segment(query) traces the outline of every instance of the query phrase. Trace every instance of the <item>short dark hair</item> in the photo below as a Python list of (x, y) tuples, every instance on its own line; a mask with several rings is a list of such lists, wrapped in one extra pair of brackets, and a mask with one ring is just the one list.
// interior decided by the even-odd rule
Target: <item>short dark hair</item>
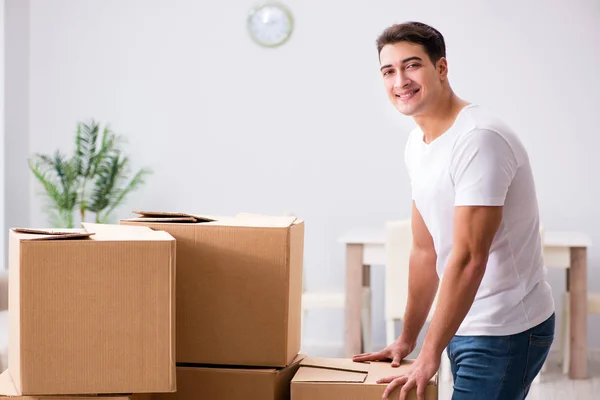
[(432, 63), (436, 63), (441, 58), (446, 56), (446, 50), (444, 37), (438, 30), (422, 22), (411, 21), (393, 25), (385, 29), (379, 36), (376, 41), (378, 53), (379, 55), (382, 49), (385, 45), (398, 43), (403, 41), (422, 45), (425, 51), (428, 55)]

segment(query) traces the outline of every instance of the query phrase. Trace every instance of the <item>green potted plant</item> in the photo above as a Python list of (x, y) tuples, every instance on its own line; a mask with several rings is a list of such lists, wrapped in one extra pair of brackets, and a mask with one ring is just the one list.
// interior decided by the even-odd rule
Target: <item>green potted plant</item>
[(75, 138), (75, 151), (71, 158), (57, 150), (52, 155), (36, 154), (28, 160), (30, 169), (43, 188), (47, 202), (47, 212), (53, 227), (62, 228), (74, 228), (76, 211), (83, 222), (91, 214), (95, 214), (94, 221), (100, 223), (109, 222), (115, 209), (124, 201), (127, 196), (145, 183), (145, 179), (152, 171), (145, 167), (131, 175), (129, 159), (120, 148), (123, 138), (117, 135), (106, 125), (102, 130), (99, 124), (93, 120), (89, 123), (78, 123)]

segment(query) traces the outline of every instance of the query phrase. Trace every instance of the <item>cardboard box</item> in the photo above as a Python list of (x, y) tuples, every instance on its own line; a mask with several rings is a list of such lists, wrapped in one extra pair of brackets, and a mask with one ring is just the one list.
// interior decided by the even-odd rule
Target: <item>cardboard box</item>
[(292, 378), (297, 371), (300, 363), (304, 356), (299, 354), (291, 364), (282, 369), (266, 368), (222, 367), (177, 366), (177, 385), (178, 389), (176, 393), (144, 395), (134, 395), (134, 400), (258, 400), (290, 400), (290, 383)]
[[(403, 361), (399, 367), (392, 368), (389, 362), (356, 363), (349, 359), (305, 358), (301, 363), (298, 371), (292, 380), (291, 387), (291, 400), (380, 400), (387, 384), (376, 384), (377, 380), (384, 377), (401, 375), (413, 361), (407, 360)], [(425, 393), (425, 400), (438, 400), (437, 373), (427, 387)], [(398, 399), (400, 391), (400, 387), (390, 394), (389, 399)], [(407, 400), (417, 400), (415, 388), (409, 394)]]
[(14, 386), (13, 395), (76, 395), (145, 392), (171, 392), (176, 389), (175, 368), (175, 239), (167, 233), (131, 227), (89, 224), (87, 230), (10, 230), (9, 249), (9, 365), (2, 379), (10, 378)]
[(202, 217), (189, 214), (139, 212), (140, 217), (120, 221), (127, 225), (141, 225), (168, 232), (177, 239), (177, 362), (222, 365), (285, 367), (292, 362), (300, 350), (300, 331), (304, 237), (304, 223), (294, 217), (272, 217), (243, 214), (229, 217)]

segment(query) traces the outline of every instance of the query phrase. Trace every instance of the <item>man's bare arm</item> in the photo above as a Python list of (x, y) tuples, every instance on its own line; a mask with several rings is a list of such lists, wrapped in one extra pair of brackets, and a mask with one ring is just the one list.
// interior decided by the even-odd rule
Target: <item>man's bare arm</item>
[(455, 334), (471, 307), (476, 294), (484, 275), (491, 245), (502, 218), (502, 206), (463, 206), (455, 208), (453, 238), (453, 246), (441, 285), (437, 307), (423, 345), (422, 353), (426, 356), (439, 358), (444, 349)]
[(401, 360), (410, 354), (415, 348), (418, 335), (426, 320), (437, 291), (439, 281), (436, 271), (436, 264), (437, 256), (433, 244), (432, 238), (418, 210), (413, 202), (411, 227), (413, 239), (409, 263), (409, 291), (407, 305), (404, 316), (403, 331), (399, 338), (381, 351), (354, 355), (353, 360), (358, 362), (382, 360), (392, 360), (391, 366), (396, 367), (400, 365)]
[(416, 343), (418, 336), (426, 321), (438, 289), (439, 279), (436, 270), (436, 264), (437, 256), (432, 237), (413, 200), (412, 211), (412, 226), (413, 242), (410, 255), (409, 266), (408, 299), (403, 322), (403, 329), (399, 340), (411, 344)]

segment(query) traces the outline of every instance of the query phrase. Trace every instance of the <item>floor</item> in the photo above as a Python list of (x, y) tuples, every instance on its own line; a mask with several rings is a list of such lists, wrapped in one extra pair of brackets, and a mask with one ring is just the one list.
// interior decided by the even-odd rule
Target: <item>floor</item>
[[(570, 380), (567, 376), (562, 374), (561, 368), (558, 364), (556, 354), (551, 354), (546, 371), (542, 374), (540, 382), (533, 385), (529, 394), (527, 400), (589, 400), (600, 398), (600, 352), (595, 352), (589, 355), (589, 371), (590, 379), (586, 380)], [(439, 400), (451, 400), (452, 392), (452, 384), (448, 382), (446, 383), (440, 383), (439, 392)]]

